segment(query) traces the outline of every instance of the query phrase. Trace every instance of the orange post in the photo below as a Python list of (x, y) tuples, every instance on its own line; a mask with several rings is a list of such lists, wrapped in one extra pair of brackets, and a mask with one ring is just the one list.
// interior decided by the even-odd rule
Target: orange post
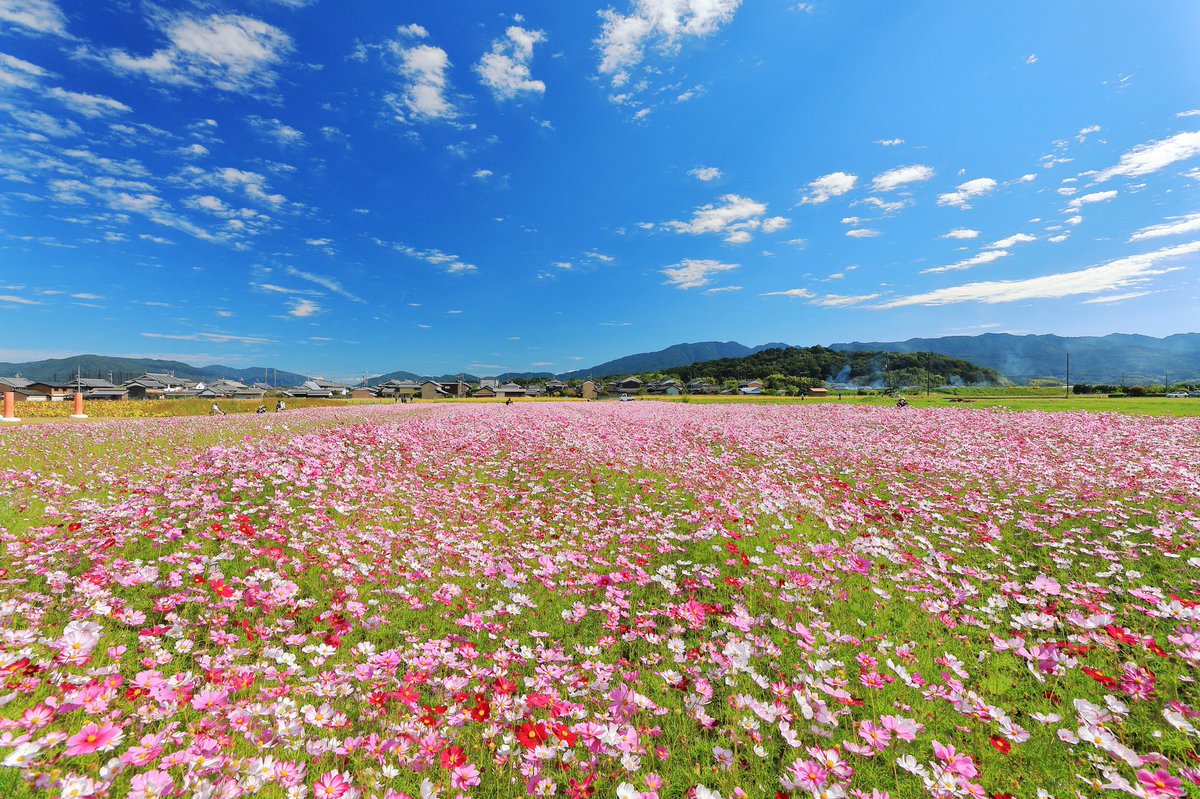
[(84, 419), (88, 418), (86, 414), (83, 413), (83, 393), (78, 391), (74, 395), (74, 413), (69, 417), (73, 419)]
[(0, 421), (7, 422), (20, 422), (19, 418), (15, 417), (15, 394), (10, 390), (4, 390), (3, 395), (3, 416)]

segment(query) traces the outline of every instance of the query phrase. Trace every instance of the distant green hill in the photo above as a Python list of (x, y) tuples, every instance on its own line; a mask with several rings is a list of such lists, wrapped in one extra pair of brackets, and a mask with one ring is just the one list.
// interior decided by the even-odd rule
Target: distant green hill
[(563, 379), (585, 379), (621, 375), (662, 372), (670, 368), (686, 366), (697, 362), (746, 356), (765, 349), (789, 346), (780, 342), (751, 347), (735, 342), (706, 341), (702, 342), (677, 344), (658, 351), (634, 354), (609, 361), (590, 368), (574, 370), (560, 375)]
[(837, 351), (819, 346), (806, 348), (792, 347), (767, 349), (744, 357), (718, 359), (662, 370), (685, 381), (703, 377), (721, 380), (734, 379), (741, 380), (762, 379), (775, 374), (812, 380), (839, 382), (864, 385), (893, 385), (922, 384), (932, 378), (939, 383), (956, 381), (968, 384), (992, 384), (1001, 382), (1003, 378), (997, 370), (980, 367), (968, 361), (934, 353), (887, 353), (879, 351)]
[(989, 333), (976, 336), (952, 336), (937, 338), (917, 338), (899, 342), (856, 342), (831, 344), (832, 350), (880, 350), (894, 352), (930, 351), (964, 359), (999, 371), (1014, 381), (1043, 377), (1066, 379), (1066, 355), (1070, 355), (1071, 383), (1137, 384), (1161, 383), (1166, 375), (1171, 382), (1200, 379), (1200, 333), (1182, 333), (1159, 338), (1141, 335), (1113, 334), (1097, 337), (1065, 337), (1054, 335), (1021, 335)]
[(185, 380), (208, 381), (224, 378), (249, 383), (265, 381), (273, 385), (288, 386), (298, 385), (309, 378), (300, 374), (263, 367), (236, 368), (220, 365), (194, 366), (178, 361), (151, 359), (126, 358), (89, 354), (64, 358), (18, 363), (0, 362), (0, 376), (14, 376), (19, 374), (30, 380), (64, 382), (76, 376), (107, 379), (118, 384), (147, 372), (168, 373)]

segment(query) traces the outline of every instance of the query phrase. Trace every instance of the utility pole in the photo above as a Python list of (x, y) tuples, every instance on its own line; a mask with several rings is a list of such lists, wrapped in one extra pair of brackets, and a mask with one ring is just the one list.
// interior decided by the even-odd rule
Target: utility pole
[(1168, 394), (1170, 390), (1169, 387), (1169, 381), (1168, 383), (1169, 372), (1165, 371), (1164, 374), (1164, 394)]
[(1066, 373), (1065, 398), (1069, 399), (1070, 393), (1070, 358), (1069, 353), (1066, 353)]

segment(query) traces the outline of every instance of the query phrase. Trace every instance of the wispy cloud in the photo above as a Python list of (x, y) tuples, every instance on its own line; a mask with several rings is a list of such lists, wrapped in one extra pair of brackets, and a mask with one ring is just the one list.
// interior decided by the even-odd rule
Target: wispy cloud
[(205, 333), (171, 334), (152, 332), (142, 332), (138, 334), (146, 338), (215, 343), (266, 344), (275, 342), (271, 339), (260, 336), (253, 336), (219, 333)]
[(740, 264), (727, 264), (712, 260), (700, 260), (686, 259), (678, 264), (659, 270), (667, 278), (666, 284), (684, 290), (710, 285), (712, 276), (719, 273), (740, 269)]
[(926, 181), (934, 177), (935, 172), (931, 167), (924, 165), (911, 165), (894, 168), (884, 172), (874, 178), (872, 185), (873, 191), (890, 191), (911, 183)]
[(688, 174), (704, 182), (710, 182), (721, 178), (723, 174), (719, 168), (710, 166), (701, 166), (689, 170)]
[(143, 76), (158, 82), (199, 87), (209, 86), (228, 92), (251, 92), (273, 86), (278, 78), (277, 69), (294, 48), (291, 37), (279, 28), (257, 19), (239, 14), (214, 14), (204, 17), (181, 14), (166, 19), (162, 31), (168, 41), (165, 46), (146, 56), (133, 55), (121, 50), (110, 50), (98, 56), (118, 72)]
[(1162, 169), (1174, 163), (1192, 158), (1200, 153), (1200, 131), (1180, 133), (1162, 140), (1148, 142), (1137, 146), (1123, 154), (1116, 165), (1098, 172), (1094, 177), (1095, 182), (1103, 182), (1117, 176), (1134, 177), (1149, 174)]
[(464, 274), (477, 271), (478, 266), (466, 262), (459, 256), (447, 253), (437, 249), (420, 249), (401, 243), (392, 243), (379, 239), (375, 239), (376, 244), (403, 254), (407, 256), (436, 266), (451, 274)]
[(46, 92), (46, 97), (58, 101), (70, 109), (86, 117), (93, 118), (129, 113), (133, 110), (127, 105), (110, 97), (70, 91), (57, 87), (53, 87)]
[(0, 21), (11, 23), (38, 34), (48, 34), (66, 37), (68, 34), (66, 28), (66, 19), (54, 0), (0, 0)]
[(1130, 242), (1195, 232), (1200, 231), (1200, 212), (1182, 216), (1168, 217), (1168, 221), (1155, 225), (1144, 227), (1135, 232), (1130, 238)]
[(936, 306), (968, 302), (991, 304), (1044, 299), (1055, 299), (1077, 295), (1098, 294), (1140, 286), (1151, 278), (1182, 268), (1158, 266), (1163, 261), (1200, 252), (1200, 240), (1189, 243), (1116, 260), (1100, 265), (1076, 271), (1018, 280), (977, 282), (898, 298), (872, 307), (886, 309), (911, 306)]
[(1010, 255), (1008, 251), (1000, 249), (991, 249), (949, 265), (922, 270), (920, 274), (930, 274), (963, 270), (990, 263)]
[(296, 277), (318, 285), (333, 293), (358, 303), (365, 303), (366, 301), (347, 290), (342, 285), (336, 278), (306, 272), (290, 266), (285, 270), (289, 276)]

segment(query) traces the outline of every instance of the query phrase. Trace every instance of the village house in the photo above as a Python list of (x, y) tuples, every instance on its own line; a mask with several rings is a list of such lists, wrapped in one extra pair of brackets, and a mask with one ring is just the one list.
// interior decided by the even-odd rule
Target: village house
[(53, 381), (34, 381), (26, 387), (48, 396), (51, 401), (57, 402), (72, 399), (74, 392), (71, 384)]

